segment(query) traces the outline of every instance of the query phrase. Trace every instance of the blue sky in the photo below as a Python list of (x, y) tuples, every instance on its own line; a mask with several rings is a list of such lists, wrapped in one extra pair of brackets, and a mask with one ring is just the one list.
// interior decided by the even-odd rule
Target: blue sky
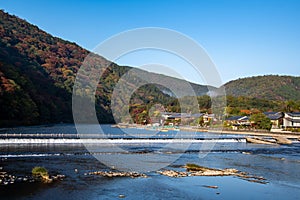
[[(194, 39), (205, 49), (214, 62), (224, 83), (231, 80), (243, 77), (272, 74), (280, 74), (300, 76), (300, 1), (284, 0), (279, 1), (241, 0), (186, 0), (165, 0), (139, 1), (135, 0), (125, 1), (118, 0), (102, 1), (98, 0), (84, 1), (71, 1), (53, 0), (49, 1), (23, 0), (0, 0), (0, 7), (11, 14), (16, 15), (36, 25), (55, 36), (72, 41), (90, 50), (107, 38), (126, 30), (144, 27), (161, 27), (176, 30)], [(184, 74), (185, 68), (179, 64), (174, 63), (174, 68), (187, 79), (194, 82), (203, 83), (191, 74)], [(139, 65), (140, 61), (137, 55), (120, 61), (117, 63), (135, 66)]]

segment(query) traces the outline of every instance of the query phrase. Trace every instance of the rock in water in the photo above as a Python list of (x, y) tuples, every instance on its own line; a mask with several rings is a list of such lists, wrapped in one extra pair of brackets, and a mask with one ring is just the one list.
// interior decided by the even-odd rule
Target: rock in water
[(278, 144), (283, 144), (287, 145), (292, 144), (292, 141), (284, 137), (280, 136), (273, 136), (273, 137), (276, 141)]
[(203, 187), (215, 189), (218, 189), (218, 186), (213, 186), (207, 185), (203, 185)]
[(254, 138), (246, 137), (246, 141), (249, 143), (260, 144), (277, 145), (277, 143), (272, 141), (256, 137), (257, 138)]

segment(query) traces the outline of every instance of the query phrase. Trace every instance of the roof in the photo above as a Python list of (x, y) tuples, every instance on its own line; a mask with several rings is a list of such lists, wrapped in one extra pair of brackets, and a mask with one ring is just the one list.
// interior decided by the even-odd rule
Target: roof
[(271, 120), (277, 120), (283, 117), (279, 115), (267, 115), (267, 117)]
[(294, 117), (300, 117), (300, 112), (295, 112), (291, 113), (285, 113), (288, 115)]
[(225, 120), (232, 121), (245, 121), (249, 120), (249, 117), (247, 116), (233, 116), (228, 118)]
[(246, 121), (250, 119), (248, 116), (245, 116), (240, 119), (238, 120), (241, 120)]
[(264, 112), (265, 115), (271, 120), (277, 120), (281, 118), (283, 118), (283, 113), (281, 112)]
[(170, 115), (174, 114), (174, 112), (161, 112), (162, 115)]
[(225, 120), (232, 121), (237, 120), (241, 118), (241, 116), (233, 116), (228, 118)]
[(194, 113), (196, 114), (192, 114), (191, 117), (195, 117), (196, 118), (200, 117), (204, 115), (203, 113)]
[(183, 113), (174, 113), (168, 116), (169, 119), (174, 118), (190, 118), (191, 116), (191, 114)]
[(192, 117), (196, 118), (200, 117), (204, 115), (203, 113), (196, 113), (192, 114), (188, 113), (175, 113), (169, 112), (165, 112), (161, 114), (164, 115), (168, 116), (168, 118), (182, 118), (180, 117), (184, 118), (188, 118)]
[(283, 113), (281, 112), (264, 112), (265, 115), (283, 115)]

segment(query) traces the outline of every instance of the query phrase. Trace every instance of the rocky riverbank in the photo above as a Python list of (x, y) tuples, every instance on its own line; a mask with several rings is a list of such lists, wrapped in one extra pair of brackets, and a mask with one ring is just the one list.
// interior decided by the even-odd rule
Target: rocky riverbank
[(30, 183), (37, 182), (50, 183), (54, 181), (60, 181), (64, 179), (65, 177), (65, 175), (61, 175), (61, 174), (49, 176), (49, 178), (45, 181), (43, 178), (29, 175), (22, 176), (18, 176), (10, 174), (9, 173), (4, 171), (0, 171), (0, 186), (13, 185), (11, 184), (20, 183)]
[[(186, 168), (186, 171), (166, 170), (162, 170), (155, 172), (157, 173), (165, 176), (178, 178), (182, 177), (201, 176), (235, 176), (241, 178), (246, 181), (259, 183), (264, 184), (268, 183), (264, 177), (259, 176), (251, 175), (246, 172), (242, 172), (236, 169), (231, 168), (219, 169), (210, 168), (197, 165), (193, 164), (187, 164), (182, 168)], [(93, 172), (86, 173), (83, 175), (98, 175), (103, 177), (107, 177), (111, 178), (116, 177), (120, 177), (141, 178), (145, 178), (149, 177), (146, 174), (134, 172), (101, 171), (97, 171)]]
[[(164, 176), (180, 178), (178, 177), (205, 176), (235, 176), (251, 182), (255, 182), (263, 184), (266, 184), (267, 182), (265, 178), (258, 176), (249, 175), (248, 173), (239, 171), (236, 169), (229, 168), (221, 169), (217, 169), (205, 167), (194, 164), (187, 164), (183, 167), (187, 171), (166, 170), (162, 170), (155, 172)], [(0, 170), (0, 185), (8, 185), (16, 183), (28, 183), (37, 182), (50, 183), (54, 181), (64, 180), (65, 176), (60, 174), (56, 175), (49, 176), (46, 181), (43, 177), (31, 176), (16, 176)], [(145, 173), (131, 172), (107, 171), (95, 171), (93, 172), (84, 173), (85, 176), (94, 175), (111, 178), (116, 177), (144, 178), (148, 177)]]
[(147, 178), (148, 176), (146, 174), (134, 172), (121, 172), (105, 171), (94, 171), (96, 172), (91, 172), (84, 174), (87, 175), (97, 175), (105, 177), (122, 177), (139, 178)]
[(26, 182), (31, 183), (36, 181), (33, 177), (29, 176), (25, 176), (21, 177), (22, 176), (17, 176), (9, 174), (6, 172), (0, 172), (0, 185), (10, 185), (16, 183), (24, 183)]

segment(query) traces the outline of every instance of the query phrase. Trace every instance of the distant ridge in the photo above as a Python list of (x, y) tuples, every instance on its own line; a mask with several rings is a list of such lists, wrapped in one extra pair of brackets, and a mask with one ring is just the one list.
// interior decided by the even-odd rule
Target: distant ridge
[(239, 79), (231, 81), (225, 84), (226, 91), (227, 95), (237, 96), (243, 96), (261, 99), (286, 101), (289, 100), (300, 100), (300, 77), (289, 76), (269, 75), (263, 76), (257, 76)]

